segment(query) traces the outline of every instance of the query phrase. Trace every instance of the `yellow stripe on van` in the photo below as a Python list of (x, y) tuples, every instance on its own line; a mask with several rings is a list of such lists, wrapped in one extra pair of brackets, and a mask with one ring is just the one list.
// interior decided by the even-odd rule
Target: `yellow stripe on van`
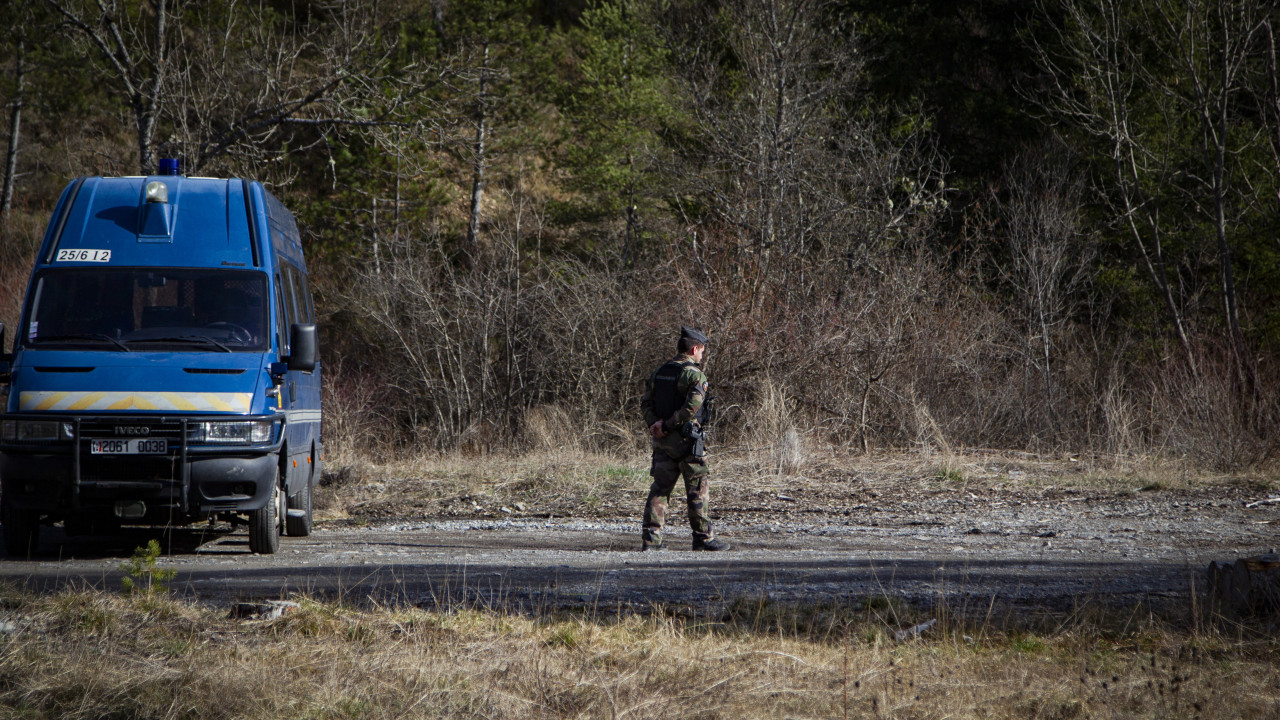
[[(107, 406), (105, 409), (112, 410), (124, 410), (131, 409), (134, 405), (134, 396), (131, 394), (124, 396)], [(100, 409), (98, 408), (88, 408), (91, 409)]]
[(19, 394), (19, 406), (22, 411), (71, 411), (82, 412), (105, 411), (119, 411), (132, 409), (195, 412), (248, 412), (252, 402), (252, 393), (212, 393), (73, 391), (24, 391)]
[(74, 411), (79, 411), (87, 409), (100, 400), (107, 394), (103, 392), (87, 393), (84, 397), (73, 402), (67, 409)]
[(224, 402), (214, 394), (202, 394), (199, 396), (215, 409), (220, 411), (227, 412), (231, 412), (231, 407)]
[(199, 409), (194, 404), (179, 394), (175, 393), (161, 393), (160, 395), (176, 409), (187, 411), (193, 411)]
[(61, 391), (60, 393), (48, 393), (49, 396), (39, 403), (34, 409), (40, 411), (49, 410), (69, 394)]

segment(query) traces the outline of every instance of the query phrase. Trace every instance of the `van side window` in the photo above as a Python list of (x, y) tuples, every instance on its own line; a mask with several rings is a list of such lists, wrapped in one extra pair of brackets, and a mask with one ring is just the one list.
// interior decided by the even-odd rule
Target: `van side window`
[(294, 268), (295, 275), (295, 288), (298, 294), (297, 299), (300, 317), (303, 317), (305, 322), (312, 323), (316, 322), (312, 297), (307, 276), (300, 271)]
[(281, 275), (277, 272), (275, 276), (275, 292), (277, 312), (278, 338), (278, 343), (281, 355), (287, 355), (290, 349), (289, 344), (289, 324), (288, 311), (283, 292), (283, 283)]
[(298, 269), (298, 292), (302, 293), (298, 297), (298, 310), (305, 311), (308, 323), (316, 323), (316, 310), (311, 301), (311, 283), (307, 281), (307, 276)]
[(285, 284), (283, 289), (286, 300), (286, 307), (288, 311), (290, 324), (304, 322), (305, 310), (298, 300), (297, 280), (298, 274), (295, 267), (287, 263), (281, 263)]
[(303, 292), (301, 274), (295, 266), (290, 265), (286, 267), (289, 278), (289, 284), (295, 310), (295, 314), (296, 322), (309, 322), (307, 310)]

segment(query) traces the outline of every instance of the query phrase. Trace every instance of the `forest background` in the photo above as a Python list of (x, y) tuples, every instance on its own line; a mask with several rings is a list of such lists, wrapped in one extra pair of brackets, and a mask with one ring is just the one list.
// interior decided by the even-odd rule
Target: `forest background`
[(708, 332), (718, 442), (788, 452), (805, 445), (847, 449), (973, 447), (1118, 456), (1167, 455), (1220, 471), (1269, 465), (1277, 456), (1280, 245), (1280, 97), (1274, 35), (1280, 8), (1257, 0), (418, 0), (28, 0), (0, 5), (0, 97), (5, 101), (0, 320), (14, 328), (35, 249), (61, 188), (75, 176), (150, 173), (159, 157), (180, 157), (187, 175), (258, 177), (298, 214), (322, 322), (327, 444), (332, 452), (517, 452), (547, 448), (634, 452), (644, 445), (637, 403), (646, 374), (672, 352), (680, 324)]

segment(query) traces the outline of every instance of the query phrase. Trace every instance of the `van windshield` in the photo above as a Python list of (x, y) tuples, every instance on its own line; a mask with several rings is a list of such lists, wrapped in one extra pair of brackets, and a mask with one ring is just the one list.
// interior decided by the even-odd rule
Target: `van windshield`
[(90, 347), (122, 351), (154, 351), (233, 352), (266, 350), (268, 345), (267, 282), (265, 273), (250, 270), (134, 268), (61, 268), (44, 270), (36, 276), (23, 342), (26, 347)]

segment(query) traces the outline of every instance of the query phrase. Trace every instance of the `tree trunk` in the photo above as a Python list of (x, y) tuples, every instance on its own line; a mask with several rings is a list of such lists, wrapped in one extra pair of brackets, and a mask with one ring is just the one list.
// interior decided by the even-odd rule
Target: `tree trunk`
[(869, 379), (864, 381), (865, 383), (860, 404), (859, 425), (859, 432), (862, 450), (864, 456), (869, 456), (868, 418), (869, 402), (873, 381)]
[(483, 48), (483, 55), (479, 83), (479, 95), (477, 105), (477, 121), (474, 151), (473, 180), (466, 243), (466, 251), (473, 263), (479, 259), (480, 248), (478, 234), (481, 220), (481, 207), (483, 196), (484, 182), (486, 130), (488, 115), (486, 94), (489, 59), (489, 46), (486, 41)]
[(155, 131), (161, 106), (161, 97), (167, 65), (166, 50), (166, 25), (167, 13), (166, 0), (155, 0), (156, 26), (154, 42), (155, 56), (152, 75), (146, 92), (138, 95), (134, 103), (138, 129), (139, 162), (144, 175), (157, 172), (156, 154), (153, 146)]
[[(1274, 135), (1270, 138), (1272, 148), (1273, 159), (1277, 175), (1280, 176), (1280, 71), (1277, 67), (1274, 32), (1269, 21), (1262, 24), (1266, 40), (1269, 81), (1271, 119), (1269, 123)], [(1280, 220), (1280, 187), (1276, 192), (1277, 208), (1277, 219)]]
[(23, 40), (18, 40), (15, 72), (16, 78), (16, 89), (10, 112), (9, 133), (3, 189), (0, 199), (0, 217), (5, 225), (9, 221), (16, 177), (19, 148), (21, 117), (24, 103), (26, 66), (25, 65), (25, 44)]
[(1147, 214), (1146, 219), (1153, 235), (1154, 260), (1134, 218), (1138, 208), (1146, 205), (1147, 201), (1138, 184), (1139, 175), (1130, 159), (1129, 167), (1134, 170), (1129, 178), (1133, 183), (1133, 187), (1129, 187), (1124, 168), (1126, 164), (1122, 154), (1125, 149), (1117, 147), (1116, 164), (1125, 207), (1125, 218), (1138, 246), (1149, 276), (1161, 294), (1176, 338), (1183, 352), (1184, 359), (1193, 375), (1198, 377), (1198, 369), (1169, 280), (1157, 223)]
[(636, 183), (633, 154), (630, 150), (627, 154), (628, 174), (628, 192), (626, 214), (626, 224), (622, 259), (624, 268), (629, 270), (632, 266), (633, 246), (635, 240), (634, 236), (637, 221), (635, 200), (635, 189)]
[[(636, 176), (634, 152), (628, 148), (626, 159), (628, 179), (627, 193), (626, 223), (622, 259), (624, 269), (630, 269), (632, 265), (634, 235), (636, 228)], [(622, 82), (628, 108), (632, 108), (632, 75), (630, 71), (630, 63), (634, 53), (631, 36), (629, 35), (623, 61), (623, 75)], [(628, 18), (629, 3), (623, 2), (620, 9), (622, 21), (626, 25)]]
[[(155, 27), (152, 50), (131, 47), (129, 42), (140, 42), (135, 29), (127, 19), (123, 22), (102, 3), (97, 3), (102, 16), (95, 20), (88, 21), (75, 13), (64, 3), (48, 0), (51, 5), (94, 45), (122, 82), (135, 120), (138, 159), (143, 175), (156, 172), (154, 137), (163, 104), (162, 95), (169, 62), (167, 50), (167, 0), (153, 0)], [(150, 58), (151, 75), (144, 78), (146, 63), (134, 58), (135, 51)]]
[(165, 0), (156, 0), (156, 11), (155, 66), (151, 74), (151, 87), (146, 96), (146, 104), (141, 117), (138, 121), (138, 148), (141, 152), (142, 173), (156, 173), (156, 154), (152, 144), (155, 140), (156, 122), (160, 114), (160, 92), (163, 92), (165, 71), (168, 67), (165, 54), (165, 19), (168, 15), (165, 6)]
[(1226, 19), (1220, 17), (1221, 26), (1220, 73), (1220, 95), (1215, 98), (1205, 97), (1203, 119), (1203, 131), (1212, 171), (1211, 187), (1214, 204), (1214, 222), (1220, 269), (1219, 273), (1228, 342), (1232, 352), (1239, 391), (1253, 416), (1259, 396), (1256, 364), (1249, 350), (1239, 322), (1239, 309), (1233, 269), (1233, 254), (1227, 235), (1227, 220), (1225, 216), (1229, 181), (1226, 168), (1230, 127), (1229, 106), (1232, 88), (1232, 81), (1229, 31)]

